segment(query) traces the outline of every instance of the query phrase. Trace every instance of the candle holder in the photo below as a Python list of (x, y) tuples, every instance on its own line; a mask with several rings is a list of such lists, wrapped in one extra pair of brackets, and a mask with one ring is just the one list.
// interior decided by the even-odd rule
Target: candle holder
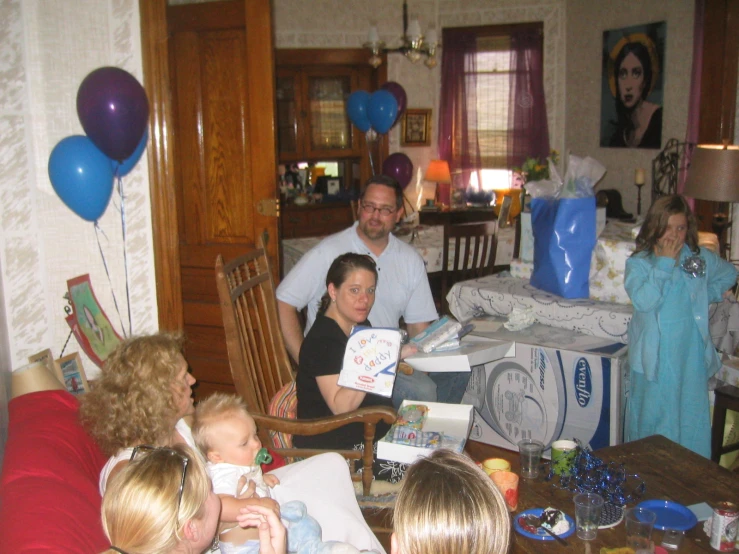
[(641, 190), (645, 183), (643, 182), (641, 183), (635, 183), (635, 187), (636, 186), (638, 190), (637, 197), (637, 216), (638, 218), (641, 214)]

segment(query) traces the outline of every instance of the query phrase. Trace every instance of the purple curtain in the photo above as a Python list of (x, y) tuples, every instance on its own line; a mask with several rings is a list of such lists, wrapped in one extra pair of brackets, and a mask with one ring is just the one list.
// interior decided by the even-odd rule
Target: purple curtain
[[(686, 146), (682, 155), (682, 162), (679, 168), (677, 190), (678, 194), (683, 192), (687, 176), (687, 168), (689, 167), (692, 155), (692, 150), (687, 144), (694, 144), (698, 142), (701, 91), (700, 85), (701, 81), (704, 31), (704, 10), (705, 4), (704, 0), (696, 0), (694, 16), (694, 33), (693, 56), (689, 102), (688, 122), (685, 139)], [(694, 204), (693, 198), (687, 198), (692, 208)]]
[(440, 159), (448, 161), (451, 170), (457, 180), (458, 185), (466, 188), (471, 174), (480, 169), (480, 152), (477, 134), (476, 89), (476, 69), (477, 35), (468, 29), (442, 29), (442, 43), (441, 88), (438, 146)]
[(520, 167), (527, 157), (546, 158), (550, 153), (546, 108), (543, 84), (543, 70), (542, 33), (541, 29), (524, 28), (514, 29), (511, 33), (511, 72), (509, 110), (508, 167)]

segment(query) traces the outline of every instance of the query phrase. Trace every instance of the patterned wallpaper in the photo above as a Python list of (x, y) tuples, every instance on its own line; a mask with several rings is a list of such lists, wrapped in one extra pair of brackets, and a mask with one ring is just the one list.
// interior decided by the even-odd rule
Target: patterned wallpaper
[[(5, 299), (0, 313), (8, 330), (7, 351), (2, 352), (2, 371), (25, 364), (27, 356), (47, 347), (59, 357), (69, 333), (64, 310), (67, 279), (89, 272), (98, 300), (118, 331), (128, 328), (128, 304), (126, 286), (128, 280), (134, 334), (155, 330), (157, 323), (147, 171), (145, 158), (123, 181), (125, 222), (120, 215), (121, 198), (116, 194), (99, 222), (99, 230), (70, 211), (53, 191), (47, 172), (48, 155), (56, 143), (65, 136), (83, 133), (76, 112), (76, 92), (83, 78), (92, 70), (107, 65), (122, 67), (141, 80), (141, 55), (137, 0), (0, 0), (0, 121), (0, 279)], [(94, 377), (97, 367), (83, 355), (83, 366)], [(126, 228), (127, 273), (124, 266), (123, 223)], [(65, 353), (81, 350), (72, 338)], [(120, 318), (114, 305), (114, 295), (120, 309)]]

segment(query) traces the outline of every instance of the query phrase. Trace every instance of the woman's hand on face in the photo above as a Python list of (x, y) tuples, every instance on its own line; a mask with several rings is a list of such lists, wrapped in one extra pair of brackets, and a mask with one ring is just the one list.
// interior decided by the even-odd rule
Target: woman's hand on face
[(243, 508), (240, 510), (241, 514), (236, 518), (241, 527), (257, 527), (259, 533), (260, 549), (260, 554), (286, 554), (286, 530), (279, 517), (279, 513), (275, 514), (272, 510), (256, 505)]
[(658, 256), (669, 257), (677, 260), (682, 247), (682, 243), (676, 239), (672, 238), (662, 237), (655, 247), (655, 254)]
[(416, 345), (408, 344), (406, 344), (402, 346), (400, 354), (400, 359), (405, 359), (405, 358), (414, 354), (417, 353), (418, 349)]

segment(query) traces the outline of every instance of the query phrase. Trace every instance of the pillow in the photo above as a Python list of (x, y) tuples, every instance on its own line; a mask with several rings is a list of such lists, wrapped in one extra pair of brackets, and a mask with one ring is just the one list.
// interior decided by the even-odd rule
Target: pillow
[(0, 482), (0, 534), (3, 552), (47, 551), (81, 553), (100, 552), (108, 548), (109, 543), (103, 531), (100, 517), (101, 499), (98, 489), (98, 478), (107, 458), (78, 422), (78, 400), (67, 391), (57, 390), (25, 394), (10, 401), (8, 437)]
[[(296, 385), (293, 380), (280, 389), (271, 400), (268, 409), (268, 415), (282, 418), (297, 419), (297, 402)], [(275, 448), (292, 448), (292, 435), (270, 430), (269, 432), (272, 443)]]

